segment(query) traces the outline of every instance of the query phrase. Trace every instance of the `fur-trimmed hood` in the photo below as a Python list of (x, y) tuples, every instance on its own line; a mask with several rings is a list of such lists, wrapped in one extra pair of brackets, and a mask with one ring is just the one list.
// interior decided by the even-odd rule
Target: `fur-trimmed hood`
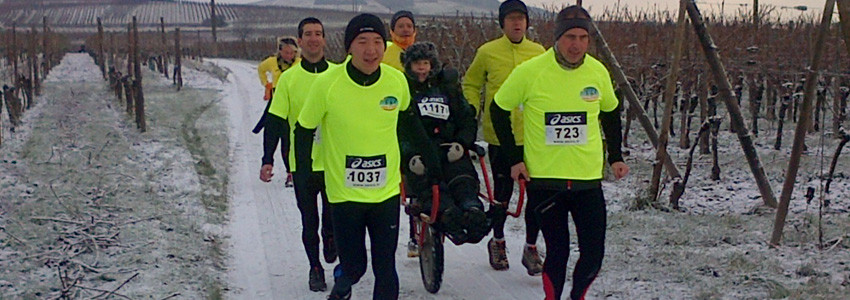
[(430, 60), (431, 65), (431, 69), (427, 78), (433, 78), (442, 68), (440, 63), (436, 45), (430, 42), (416, 42), (405, 50), (401, 55), (401, 60), (406, 74), (412, 74), (411, 66), (414, 61), (425, 59)]

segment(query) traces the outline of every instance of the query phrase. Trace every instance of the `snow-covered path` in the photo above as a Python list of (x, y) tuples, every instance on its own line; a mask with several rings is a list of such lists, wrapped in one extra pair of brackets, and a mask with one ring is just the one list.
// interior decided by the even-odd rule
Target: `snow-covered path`
[[(300, 237), (300, 218), (292, 189), (283, 188), (284, 171), (278, 154), (274, 180), (270, 183), (263, 183), (258, 179), (263, 138), (250, 132), (263, 109), (262, 88), (257, 81), (255, 64), (229, 60), (213, 60), (214, 63), (230, 71), (224, 91), (223, 105), (229, 113), (231, 128), (230, 132), (232, 165), (230, 186), (231, 200), (229, 281), (232, 288), (229, 298), (238, 299), (325, 299), (328, 292), (309, 292), (307, 285), (307, 273), (309, 268)], [(409, 228), (402, 211), (400, 240), (396, 254), (402, 299), (531, 299), (543, 297), (541, 278), (528, 276), (520, 263), (523, 230), (520, 220), (510, 219), (506, 227), (511, 267), (509, 271), (493, 271), (487, 262), (485, 242), (474, 245), (455, 246), (450, 244), (445, 246), (446, 258), (443, 286), (437, 295), (429, 294), (422, 285), (418, 259), (406, 258), (406, 242)], [(370, 299), (373, 281), (370, 270), (354, 288), (354, 299)], [(326, 280), (330, 288), (334, 284), (331, 272), (333, 265), (326, 265)]]

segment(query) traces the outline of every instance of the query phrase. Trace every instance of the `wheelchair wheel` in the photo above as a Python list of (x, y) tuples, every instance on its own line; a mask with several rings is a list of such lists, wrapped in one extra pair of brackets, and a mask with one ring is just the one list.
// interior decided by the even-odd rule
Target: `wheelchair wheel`
[(423, 243), (420, 249), (420, 253), (419, 257), (421, 276), (426, 290), (431, 293), (437, 293), (441, 286), (444, 264), (444, 252), (441, 234), (431, 226), (426, 226)]

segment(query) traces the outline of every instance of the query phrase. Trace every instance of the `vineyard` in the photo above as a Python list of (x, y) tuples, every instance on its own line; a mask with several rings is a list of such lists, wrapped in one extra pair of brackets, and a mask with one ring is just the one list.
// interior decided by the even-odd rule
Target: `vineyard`
[[(275, 52), (275, 36), (294, 35), (297, 21), (311, 15), (325, 22), (328, 59), (338, 62), (345, 58), (342, 28), (353, 14), (345, 11), (219, 4), (213, 18), (208, 3), (140, 0), (53, 0), (40, 4), (19, 0), (0, 0), (0, 86), (5, 85), (0, 112), (0, 197), (0, 267), (0, 298), (49, 298), (61, 299), (154, 296), (158, 299), (206, 297), (216, 299), (241, 287), (238, 280), (275, 283), (288, 292), (295, 290), (289, 269), (296, 261), (284, 254), (292, 239), (263, 236), (263, 243), (243, 242), (253, 248), (271, 249), (269, 258), (257, 254), (258, 263), (278, 268), (250, 278), (224, 278), (227, 267), (252, 269), (251, 261), (230, 260), (241, 239), (263, 230), (242, 230), (228, 238), (220, 224), (256, 219), (297, 239), (298, 227), (279, 225), (299, 215), (276, 215), (275, 209), (256, 206), (261, 215), (238, 216), (240, 197), (273, 205), (282, 197), (293, 196), (257, 182), (255, 161), (228, 165), (228, 156), (244, 159), (261, 151), (259, 139), (247, 133), (264, 106), (256, 79), (255, 62)], [(850, 141), (847, 101), (850, 97), (850, 25), (812, 13), (789, 18), (771, 5), (760, 5), (758, 14), (740, 9), (737, 14), (700, 16), (693, 1), (688, 1), (688, 14), (654, 10), (608, 9), (592, 11), (595, 20), (590, 52), (607, 66), (621, 96), (624, 158), (633, 171), (625, 180), (604, 182), (610, 221), (605, 270), (589, 297), (617, 299), (844, 299), (850, 287), (848, 216), (850, 209), (850, 158), (840, 152)], [(417, 40), (435, 42), (441, 61), (463, 74), (481, 45), (502, 35), (495, 15), (458, 14), (454, 16), (417, 16)], [(480, 277), (463, 274), (439, 296), (445, 299), (525, 299), (529, 297), (470, 287)], [(554, 15), (532, 12), (528, 37), (548, 48), (553, 45)], [(477, 265), (487, 269), (482, 249), (449, 247), (449, 277), (481, 255)], [(401, 262), (402, 287), (408, 288), (405, 299), (419, 299), (417, 264)], [(850, 0), (839, 1), (839, 16), (850, 21)], [(526, 234), (518, 221), (507, 228), (514, 239)], [(525, 288), (539, 292), (539, 278)], [(753, 169), (752, 156), (762, 161)], [(215, 40), (212, 25), (220, 26)]]
[[(143, 0), (138, 1), (124, 0), (95, 1), (91, 0), (52, 0), (40, 5), (24, 0), (9, 0), (0, 3), (0, 26), (8, 27), (14, 24), (25, 26), (41, 24), (44, 16), (55, 29), (62, 31), (91, 31), (96, 23), (96, 18), (100, 17), (105, 28), (125, 28), (135, 15), (141, 28), (159, 26), (161, 17), (170, 27), (199, 28), (208, 28), (210, 24), (210, 8), (209, 3)], [(284, 27), (292, 28), (306, 14), (329, 20), (343, 20), (351, 13), (319, 9), (301, 9), (284, 7), (223, 4), (216, 4), (216, 17), (218, 24), (235, 29), (249, 26), (253, 28)]]

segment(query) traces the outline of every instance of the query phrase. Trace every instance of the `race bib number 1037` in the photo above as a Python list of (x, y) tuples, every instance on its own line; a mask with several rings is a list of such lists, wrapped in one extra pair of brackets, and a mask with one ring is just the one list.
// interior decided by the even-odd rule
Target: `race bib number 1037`
[(387, 161), (385, 155), (379, 155), (370, 157), (354, 156), (346, 156), (345, 183), (347, 188), (381, 188), (386, 185), (387, 173)]

